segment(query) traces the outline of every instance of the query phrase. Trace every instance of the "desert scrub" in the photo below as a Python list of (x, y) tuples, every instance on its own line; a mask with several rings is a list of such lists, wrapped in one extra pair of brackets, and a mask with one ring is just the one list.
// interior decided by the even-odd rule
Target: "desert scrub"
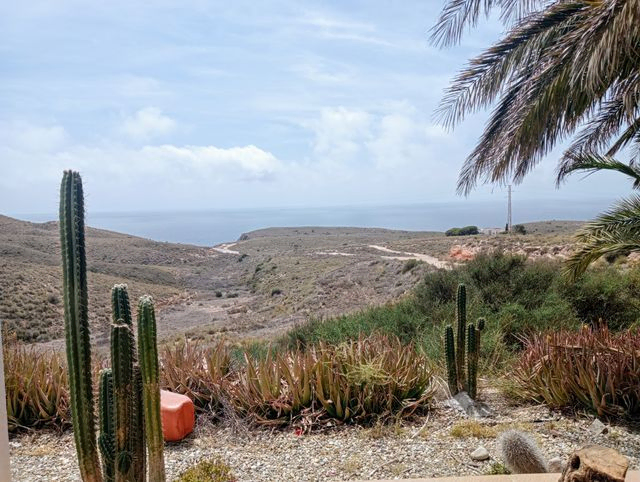
[(219, 458), (209, 461), (202, 461), (193, 467), (190, 468), (180, 475), (176, 482), (234, 482), (237, 480), (233, 474), (231, 468), (223, 461)]
[(418, 264), (419, 263), (417, 259), (408, 259), (404, 264), (401, 270), (403, 274), (413, 270)]

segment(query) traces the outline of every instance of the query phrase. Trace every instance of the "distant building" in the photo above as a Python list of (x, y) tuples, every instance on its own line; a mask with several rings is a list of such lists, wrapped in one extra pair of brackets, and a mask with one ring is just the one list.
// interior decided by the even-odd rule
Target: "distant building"
[(480, 233), (486, 235), (496, 235), (501, 233), (505, 230), (502, 228), (483, 228), (479, 229)]

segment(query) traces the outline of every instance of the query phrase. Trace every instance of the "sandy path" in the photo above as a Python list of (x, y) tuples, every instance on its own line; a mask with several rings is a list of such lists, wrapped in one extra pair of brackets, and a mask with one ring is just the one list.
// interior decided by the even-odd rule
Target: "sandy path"
[(220, 244), (219, 246), (211, 248), (215, 251), (225, 254), (241, 255), (240, 254), (240, 252), (233, 250), (229, 249), (232, 247), (237, 243), (223, 243), (225, 244)]
[(396, 251), (382, 246), (374, 245), (368, 245), (368, 247), (381, 251), (397, 255), (398, 256), (383, 256), (384, 258), (402, 260), (417, 259), (438, 268), (451, 269), (451, 266), (449, 262), (439, 260), (438, 258), (425, 254)]

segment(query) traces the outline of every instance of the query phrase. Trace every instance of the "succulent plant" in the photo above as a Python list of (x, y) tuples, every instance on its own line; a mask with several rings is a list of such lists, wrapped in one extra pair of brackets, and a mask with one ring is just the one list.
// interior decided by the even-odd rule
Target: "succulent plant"
[(449, 325), (445, 328), (445, 352), (447, 368), (449, 390), (454, 395), (465, 389), (471, 398), (475, 398), (477, 394), (477, 372), (480, 344), (480, 336), (486, 322), (484, 318), (479, 318), (476, 327), (473, 323), (466, 325), (466, 288), (464, 284), (458, 284), (456, 303), (457, 333), (456, 344), (454, 344), (453, 326)]
[(81, 476), (84, 482), (99, 482), (103, 480), (98, 453), (95, 430), (95, 420), (91, 364), (91, 353), (88, 314), (88, 299), (84, 223), (84, 201), (81, 177), (77, 172), (65, 171), (61, 184), (59, 217), (62, 260), (66, 351), (71, 399), (71, 407), (74, 437)]
[[(145, 427), (151, 427), (153, 440), (148, 447), (153, 461), (148, 480), (163, 482), (165, 478), (162, 454), (162, 430), (160, 412), (157, 351), (153, 303), (150, 297), (143, 297), (141, 304), (143, 326), (140, 330), (140, 356), (144, 361), (138, 364), (129, 299), (126, 285), (115, 285), (112, 291), (113, 323), (111, 333), (111, 356), (112, 368), (101, 371), (99, 393), (100, 435), (96, 441), (91, 362), (84, 225), (84, 204), (81, 178), (77, 172), (65, 171), (62, 181), (60, 207), (60, 230), (61, 236), (66, 345), (74, 436), (81, 476), (84, 482), (145, 482), (146, 476)], [(102, 468), (98, 454), (98, 446), (102, 457)]]
[(514, 430), (508, 430), (501, 434), (499, 438), (499, 444), (502, 456), (506, 467), (514, 474), (521, 474), (544, 473), (548, 472), (548, 465), (546, 460), (535, 441), (528, 435), (520, 431)]

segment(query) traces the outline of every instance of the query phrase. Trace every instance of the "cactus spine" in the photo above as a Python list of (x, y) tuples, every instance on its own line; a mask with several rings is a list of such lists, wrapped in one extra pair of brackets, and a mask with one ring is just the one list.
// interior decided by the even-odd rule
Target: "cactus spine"
[[(146, 343), (141, 343), (141, 357), (155, 360), (155, 388), (157, 392), (157, 403), (148, 409), (143, 404), (143, 375), (137, 361), (128, 293), (125, 285), (115, 285), (112, 291), (113, 322), (111, 336), (111, 353), (112, 369), (103, 370), (100, 375), (99, 399), (100, 417), (100, 435), (96, 444), (88, 312), (88, 303), (84, 230), (84, 208), (81, 178), (77, 172), (65, 171), (61, 186), (60, 215), (65, 321), (65, 333), (74, 436), (82, 480), (86, 482), (145, 482), (146, 475), (145, 425), (154, 425), (154, 469), (149, 480), (164, 481), (164, 467), (162, 457), (162, 430), (160, 421), (157, 350), (154, 318), (152, 330), (145, 329)], [(153, 316), (153, 305), (150, 298), (144, 298), (148, 310)], [(98, 445), (102, 456), (102, 469), (98, 455)], [(154, 336), (146, 335), (151, 330)], [(160, 447), (158, 451), (158, 432)]]
[(91, 354), (88, 317), (88, 299), (84, 226), (84, 202), (81, 178), (78, 172), (65, 171), (62, 180), (59, 216), (62, 259), (66, 347), (74, 437), (81, 476), (85, 482), (102, 482), (95, 431), (95, 421), (91, 367)]
[(98, 438), (98, 442), (102, 458), (103, 476), (105, 482), (115, 482), (115, 429), (113, 409), (114, 408), (113, 395), (113, 377), (111, 369), (105, 369), (100, 372), (99, 393), (99, 406), (100, 434)]
[(465, 284), (458, 284), (456, 301), (457, 301), (456, 309), (457, 323), (457, 349), (456, 366), (458, 377), (459, 390), (465, 386), (465, 347), (466, 325), (466, 289)]
[(477, 394), (477, 372), (480, 343), (480, 334), (486, 324), (484, 318), (479, 318), (477, 327), (472, 323), (466, 326), (466, 288), (464, 284), (458, 284), (456, 303), (457, 331), (457, 346), (454, 346), (454, 338), (453, 327), (449, 324), (445, 329), (445, 351), (447, 367), (449, 389), (453, 395), (465, 389), (471, 398), (475, 398)]
[(160, 413), (159, 369), (156, 338), (156, 325), (154, 307), (151, 297), (145, 296), (140, 299), (138, 306), (138, 339), (142, 377), (142, 388), (147, 437), (147, 444), (149, 455), (149, 469), (150, 481), (165, 482), (165, 475), (163, 457), (163, 441), (162, 424)]

